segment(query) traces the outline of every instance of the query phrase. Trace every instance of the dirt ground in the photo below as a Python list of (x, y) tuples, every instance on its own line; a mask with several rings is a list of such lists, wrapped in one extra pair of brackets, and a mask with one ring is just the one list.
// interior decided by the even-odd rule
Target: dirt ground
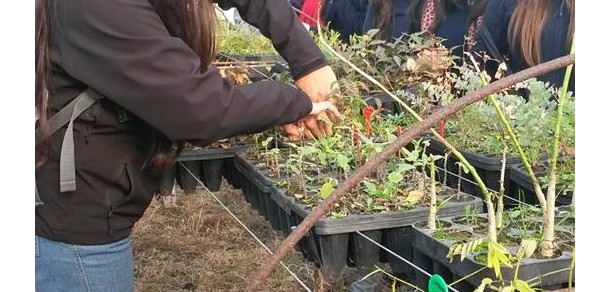
[[(136, 291), (244, 291), (249, 278), (269, 255), (264, 248), (224, 209), (203, 188), (199, 187), (194, 194), (185, 196), (180, 188), (176, 188), (177, 207), (171, 208), (165, 207), (160, 198), (155, 198), (142, 219), (136, 225), (133, 236), (136, 273)], [(275, 231), (268, 222), (254, 210), (250, 206), (244, 199), (241, 190), (233, 189), (224, 181), (220, 191), (214, 193), (238, 218), (272, 250), (276, 249), (284, 238), (282, 234)], [(293, 251), (283, 262), (313, 291), (348, 291), (349, 282), (330, 285), (321, 281), (318, 270), (313, 263), (304, 262), (300, 253)], [(268, 280), (263, 291), (307, 291), (285, 270), (279, 266)]]

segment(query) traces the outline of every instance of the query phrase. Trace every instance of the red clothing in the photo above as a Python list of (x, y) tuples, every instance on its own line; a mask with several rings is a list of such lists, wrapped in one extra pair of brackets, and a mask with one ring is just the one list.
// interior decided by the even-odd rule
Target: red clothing
[(299, 13), (299, 19), (303, 22), (307, 24), (311, 27), (317, 27), (317, 22), (323, 23), (319, 18), (319, 14), (320, 10), (321, 2), (320, 0), (305, 0), (301, 8), (302, 13)]

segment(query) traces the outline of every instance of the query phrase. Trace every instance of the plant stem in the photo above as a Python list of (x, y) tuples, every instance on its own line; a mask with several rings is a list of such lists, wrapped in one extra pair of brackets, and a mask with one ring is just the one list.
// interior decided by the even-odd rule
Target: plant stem
[(461, 192), (462, 175), (462, 168), (460, 164), (458, 163), (457, 162), (458, 168), (457, 187), (458, 193)]
[[(541, 245), (541, 255), (544, 257), (552, 257), (555, 249), (556, 250), (554, 228), (555, 228), (554, 221), (555, 217), (556, 183), (557, 161), (559, 150), (559, 142), (562, 126), (563, 110), (567, 95), (567, 91), (573, 66), (569, 65), (566, 69), (560, 94), (555, 125), (554, 138), (552, 148), (550, 171), (550, 175), (548, 183), (547, 194), (547, 208), (543, 210), (543, 233)], [(573, 38), (570, 53), (574, 55), (575, 47), (574, 40)]]
[(571, 292), (572, 292), (573, 278), (575, 266), (575, 247), (573, 247), (572, 250), (572, 260), (570, 266), (569, 276), (568, 283), (568, 291)]
[(497, 229), (501, 229), (503, 225), (503, 216), (504, 208), (503, 199), (505, 190), (504, 188), (505, 172), (508, 148), (506, 146), (502, 154), (502, 163), (500, 177), (500, 184), (498, 197), (496, 217), (497, 221)]
[[(430, 171), (430, 207), (428, 219), (428, 229), (433, 231), (437, 229), (436, 224), (437, 204), (435, 179), (435, 175), (436, 167), (433, 160), (429, 163)], [(425, 171), (425, 165), (424, 168)]]
[[(449, 157), (449, 153), (445, 153), (444, 158), (444, 163), (443, 165), (444, 169), (443, 186), (444, 188), (447, 187), (447, 176), (448, 174), (447, 165)], [(458, 198), (459, 200), (460, 191), (458, 187)]]
[[(532, 181), (534, 186), (534, 190), (538, 200), (540, 204), (543, 209), (545, 208), (547, 203), (544, 197), (544, 195), (538, 180), (526, 155), (518, 141), (518, 139), (510, 124), (506, 118), (501, 108), (494, 95), (490, 95), (489, 99), (494, 107), (499, 117), (504, 130), (509, 134), (511, 141), (517, 150), (522, 162)], [(483, 77), (480, 78), (484, 81)]]
[[(491, 102), (501, 122), (503, 128), (509, 135), (511, 141), (515, 148), (516, 148), (519, 155), (525, 168), (529, 175), (533, 183), (536, 196), (541, 205), (543, 209), (546, 207), (546, 201), (543, 193), (537, 178), (526, 155), (518, 141), (517, 137), (495, 97), (492, 93), (488, 98)], [(486, 79), (478, 66), (477, 62), (474, 60), (472, 55), (469, 56), (474, 66), (479, 74), (479, 78), (485, 86), (488, 84), (487, 79)]]
[(494, 243), (497, 243), (497, 231), (496, 224), (495, 215), (493, 211), (494, 210), (494, 206), (491, 197), (485, 197), (485, 201), (487, 208), (487, 210), (492, 210), (487, 212), (488, 214), (488, 230), (489, 240)]

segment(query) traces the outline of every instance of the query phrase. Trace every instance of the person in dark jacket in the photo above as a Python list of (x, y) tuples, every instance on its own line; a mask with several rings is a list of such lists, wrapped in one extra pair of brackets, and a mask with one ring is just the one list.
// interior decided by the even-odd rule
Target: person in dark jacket
[[(483, 51), (497, 60), (507, 58), (507, 68), (513, 73), (565, 55), (569, 53), (574, 31), (574, 0), (490, 0), (483, 16), (483, 26), (488, 32), (486, 37), (481, 29), (476, 38), (476, 43), (473, 50), (477, 52)], [(565, 72), (565, 68), (537, 77), (542, 81), (547, 82), (556, 87), (562, 87)], [(497, 63), (488, 60), (486, 69), (492, 77), (497, 69)], [(569, 91), (575, 92), (574, 71), (568, 86)], [(495, 54), (493, 48), (494, 44), (497, 49)]]
[(364, 20), (365, 18), (368, 5), (368, 0), (327, 0), (323, 6), (323, 17), (329, 28), (339, 32), (340, 38), (343, 42), (348, 43), (350, 35), (361, 35), (363, 31)]
[[(243, 19), (260, 29), (261, 33), (270, 38), (278, 51), (287, 61), (298, 88), (279, 82), (261, 82), (240, 87), (222, 78), (217, 68), (210, 65), (215, 53), (214, 27), (215, 15), (212, 3), (206, 0), (36, 0), (36, 114), (41, 143), (36, 146), (36, 184), (40, 200), (35, 209), (36, 291), (133, 291), (134, 271), (130, 233), (135, 222), (139, 220), (149, 204), (158, 185), (160, 172), (172, 162), (177, 145), (184, 141), (203, 147), (223, 138), (244, 133), (254, 133), (276, 125), (290, 124), (306, 117), (313, 136), (321, 136), (326, 133), (316, 120), (316, 114), (330, 111), (331, 117), (339, 115), (336, 109), (326, 98), (336, 77), (319, 49), (298, 20), (286, 0), (215, 0), (221, 8), (236, 7)], [(104, 96), (75, 120), (73, 126), (76, 180), (74, 189), (66, 191), (60, 188), (60, 159), (66, 126), (51, 135), (49, 119), (87, 88)]]
[(459, 57), (463, 57), (464, 50), (468, 51), (472, 49), (473, 45), (473, 41), (480, 28), (482, 21), (482, 15), (488, 0), (413, 0), (408, 13), (407, 34), (418, 32), (428, 32), (445, 40), (441, 43), (448, 48), (454, 48), (452, 55)]
[(413, 0), (370, 0), (364, 23), (363, 31), (366, 32), (372, 29), (379, 29), (378, 36), (382, 39), (389, 41), (399, 37), (404, 33), (406, 33), (408, 21), (407, 12)]
[(411, 34), (421, 32), (428, 32), (443, 39), (443, 45), (448, 48), (456, 48), (452, 51), (454, 56), (462, 57), (464, 48), (468, 50), (473, 46), (472, 42), (482, 22), (482, 16), (487, 0), (395, 0), (391, 2), (386, 0), (371, 0), (368, 9), (364, 26), (364, 30), (379, 29), (378, 36), (382, 39), (390, 41), (404, 34)]

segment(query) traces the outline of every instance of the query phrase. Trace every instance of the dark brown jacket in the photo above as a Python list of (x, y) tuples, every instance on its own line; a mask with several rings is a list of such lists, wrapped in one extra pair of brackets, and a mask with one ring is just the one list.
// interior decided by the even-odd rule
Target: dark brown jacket
[[(253, 133), (272, 126), (292, 122), (310, 113), (312, 105), (307, 95), (292, 86), (276, 82), (262, 82), (246, 86), (235, 86), (221, 78), (216, 67), (201, 73), (199, 57), (180, 39), (171, 37), (148, 0), (59, 0), (57, 7), (51, 49), (53, 95), (50, 99), (50, 115), (60, 109), (87, 87), (92, 87), (107, 98), (95, 104), (76, 121), (74, 127), (76, 178), (76, 192), (59, 193), (59, 153), (65, 126), (52, 136), (48, 161), (36, 171), (36, 180), (43, 205), (36, 207), (36, 235), (62, 242), (80, 244), (103, 244), (116, 241), (128, 235), (149, 204), (158, 185), (158, 178), (143, 166), (149, 154), (152, 141), (151, 128), (156, 129), (172, 140), (188, 140), (200, 145), (207, 145), (219, 139), (242, 133)], [(231, 1), (216, 1), (222, 8), (237, 7), (242, 17), (271, 39), (279, 53), (289, 62), (293, 76), (297, 78), (325, 64), (324, 57), (298, 20), (286, 0), (235, 0)], [(130, 121), (120, 122), (115, 105), (120, 106), (137, 118)]]

